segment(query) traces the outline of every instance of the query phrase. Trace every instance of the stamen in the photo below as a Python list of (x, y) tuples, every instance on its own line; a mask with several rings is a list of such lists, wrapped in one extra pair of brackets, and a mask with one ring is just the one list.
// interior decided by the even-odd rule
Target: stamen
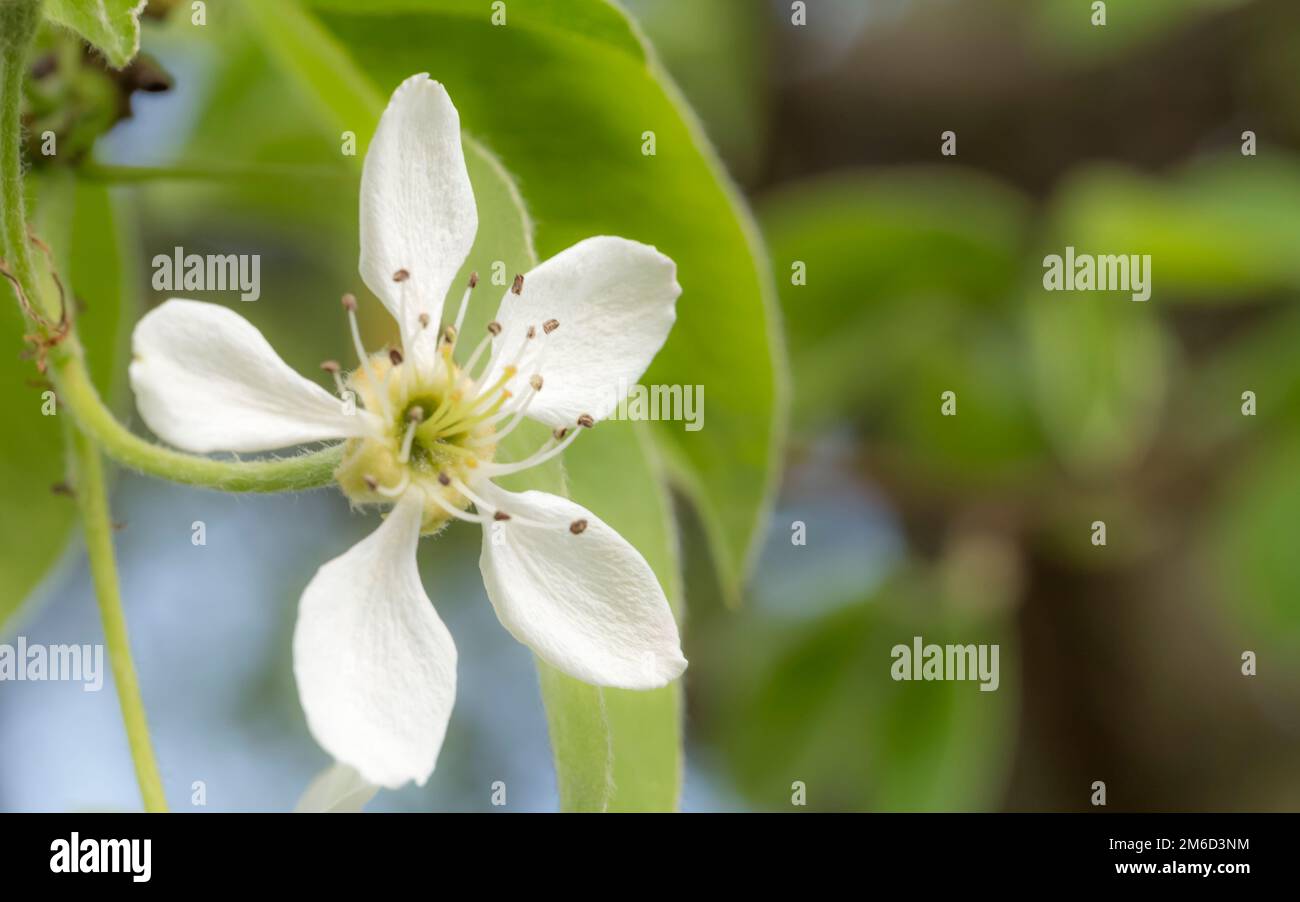
[(513, 521), (522, 525), (538, 527), (545, 526), (540, 522), (506, 513), (496, 505), (488, 503), (470, 489), (463, 480), (453, 477), (451, 481), (457, 491), (475, 505), (476, 509), (481, 512), (490, 513), (495, 521)]
[(399, 366), (402, 364), (404, 358), (400, 350), (395, 348), (389, 349), (389, 358), (394, 367)]
[(499, 335), (502, 330), (502, 326), (497, 321), (491, 321), (487, 326), (487, 331), (493, 336)]
[(339, 395), (341, 396), (345, 393), (346, 389), (341, 373), (341, 366), (337, 361), (331, 360), (326, 360), (320, 364), (321, 369), (331, 374), (334, 380)]
[(508, 475), (526, 470), (544, 463), (563, 452), (579, 435), (580, 431), (563, 429), (556, 431), (554, 441), (550, 440), (531, 456), (520, 461), (501, 464), (492, 463), (485, 465), (484, 470), (485, 474), (493, 478)]
[(352, 339), (362, 367), (370, 383), (374, 388), (386, 417), (391, 417), (391, 412), (386, 392), (375, 375), (370, 363), (370, 359), (361, 340), (356, 312), (357, 308), (357, 300), (353, 294), (347, 293), (342, 296), (342, 304), (347, 313)]
[(439, 492), (426, 492), (424, 496), (433, 500), (436, 504), (453, 517), (464, 521), (483, 525), (489, 522), (488, 518), (479, 514), (472, 514), (466, 511), (458, 509), (442, 498)]
[(595, 423), (594, 419), (591, 415), (584, 413), (578, 417), (577, 424), (582, 427), (590, 429), (594, 427)]
[(539, 374), (535, 374), (529, 378), (530, 385), (536, 393), (542, 389), (544, 382), (543, 377)]
[(514, 279), (511, 290), (515, 295), (521, 295), (524, 283), (524, 276), (521, 274), (517, 274)]
[(457, 336), (459, 336), (466, 312), (471, 293), (478, 283), (478, 277), (477, 272), (472, 272), (469, 278), (468, 285), (463, 295), (458, 312), (451, 330), (451, 334), (448, 340), (449, 344), (454, 344)]
[(404, 470), (401, 479), (397, 485), (393, 487), (385, 487), (381, 486), (376, 489), (378, 493), (390, 498), (398, 498), (403, 494), (409, 486), (411, 478), (409, 470)]
[(497, 510), (493, 515), (493, 519), (496, 521), (510, 521), (511, 516), (503, 511)]
[(556, 319), (549, 319), (543, 323), (543, 329), (546, 334), (550, 334), (559, 328), (560, 322)]
[(416, 430), (419, 424), (424, 418), (424, 410), (417, 405), (410, 408), (407, 415), (408, 423), (398, 461), (404, 464), (408, 462)]
[(588, 523), (586, 519), (577, 519), (572, 522), (569, 527), (569, 531), (574, 535), (579, 535), (587, 529)]
[(377, 478), (367, 473), (363, 478), (363, 480), (368, 489), (372, 491), (377, 491), (379, 484)]
[(404, 268), (399, 268), (393, 275), (393, 281), (399, 283), (405, 282), (409, 279), (410, 275), (409, 271)]

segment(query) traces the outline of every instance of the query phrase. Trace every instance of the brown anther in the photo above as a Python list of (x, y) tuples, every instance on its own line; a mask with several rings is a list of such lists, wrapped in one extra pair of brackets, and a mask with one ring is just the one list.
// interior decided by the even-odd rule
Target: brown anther
[(365, 475), (363, 478), (365, 484), (370, 491), (377, 491), (379, 484), (377, 479), (371, 475)]
[(347, 293), (342, 296), (341, 303), (345, 310), (350, 311), (355, 311), (357, 308), (357, 301), (356, 296), (350, 293)]
[(389, 350), (388, 356), (393, 366), (401, 365), (404, 359), (401, 351), (395, 347)]
[(500, 334), (502, 330), (502, 326), (496, 321), (492, 321), (487, 326), (487, 330), (491, 335), (496, 336)]
[(409, 271), (404, 268), (397, 270), (393, 275), (393, 281), (399, 283), (404, 282), (409, 279), (410, 275)]
[(514, 278), (511, 290), (514, 294), (519, 295), (522, 293), (524, 282), (524, 276), (521, 274), (517, 274)]
[(418, 405), (413, 405), (407, 412), (406, 417), (409, 422), (416, 423), (423, 421), (425, 417), (424, 409)]
[(450, 477), (444, 472), (438, 474), (438, 480), (441, 485), (445, 486), (449, 486), (451, 482)]
[(540, 374), (535, 374), (530, 377), (529, 382), (534, 391), (540, 391), (544, 385), (543, 378)]
[(568, 427), (561, 427), (553, 430), (553, 437), (557, 440), (561, 440), (568, 434)]
[(429, 326), (430, 320), (428, 313), (422, 313), (418, 316), (418, 320), (422, 328), (426, 328)]
[(503, 511), (498, 510), (493, 514), (493, 519), (497, 521), (507, 521), (511, 519), (511, 516), (507, 513)]
[(587, 529), (588, 523), (586, 519), (577, 519), (570, 524), (569, 529), (573, 535), (578, 535), (582, 533)]
[(558, 329), (560, 324), (557, 319), (549, 319), (543, 323), (543, 330), (545, 334), (549, 334)]
[(478, 273), (475, 271), (470, 274), (468, 285), (468, 287), (472, 289), (475, 288), (478, 283), (479, 278)]
[(340, 364), (334, 360), (325, 360), (320, 364), (320, 368), (324, 371), (334, 374), (340, 373), (341, 369)]
[(586, 428), (590, 428), (594, 427), (595, 422), (593, 417), (589, 414), (584, 413), (577, 418), (577, 425)]
[(71, 497), (74, 493), (72, 488), (65, 480), (51, 485), (49, 490), (56, 495), (67, 496)]
[(535, 337), (536, 333), (536, 328), (530, 325), (527, 330), (526, 334), (526, 338), (531, 340)]
[(456, 332), (453, 325), (449, 325), (444, 328), (443, 339), (447, 344), (454, 344), (456, 339)]

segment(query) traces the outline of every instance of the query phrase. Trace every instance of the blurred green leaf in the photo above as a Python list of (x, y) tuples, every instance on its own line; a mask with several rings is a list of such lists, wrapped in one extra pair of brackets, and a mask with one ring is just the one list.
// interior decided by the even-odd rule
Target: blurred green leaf
[(1078, 0), (1078, 2), (1033, 2), (1026, 5), (1032, 14), (1031, 25), (1045, 51), (1057, 56), (1064, 53), (1081, 61), (1109, 58), (1133, 50), (1145, 43), (1169, 33), (1198, 17), (1238, 7), (1249, 0), (1105, 0), (1105, 25), (1093, 25), (1094, 10), (1092, 0)]
[[(924, 470), (968, 478), (1016, 470), (1042, 449), (1017, 354), (1011, 314), (1021, 271), (1027, 215), (1025, 199), (986, 178), (960, 169), (925, 168), (832, 176), (792, 185), (765, 199), (760, 213), (773, 255), (795, 375), (794, 424), (809, 429), (848, 418), (879, 436), (879, 443)], [(941, 417), (941, 394), (956, 392), (958, 416)], [(802, 264), (806, 284), (795, 284), (797, 266)]]
[[(0, 525), (0, 635), (12, 632), (25, 599), (61, 557), (77, 515), (74, 501), (50, 490), (67, 477), (63, 460), (64, 415), (42, 416), (43, 393), (53, 388), (45, 384), (24, 384), (40, 378), (32, 361), (18, 358), (26, 328), (15, 304), (8, 303), (0, 322), (0, 381), (13, 388), (0, 397), (0, 417), (8, 426), (5, 440), (0, 443), (0, 482), (7, 514)], [(131, 267), (132, 255), (123, 245), (131, 231), (103, 186), (73, 183), (66, 172), (40, 181), (34, 192), (37, 198), (34, 228), (55, 249), (65, 282), (80, 303), (76, 316), (77, 330), (85, 349), (90, 370), (100, 392), (111, 397), (125, 357), (125, 322), (130, 318), (137, 281)]]
[(44, 0), (44, 10), (50, 19), (75, 31), (102, 53), (114, 68), (122, 68), (136, 55), (140, 46), (140, 30), (139, 17), (148, 0)]
[(1279, 652), (1279, 664), (1294, 667), (1295, 653), (1300, 647), (1300, 554), (1296, 553), (1295, 527), (1296, 511), (1300, 509), (1300, 469), (1295, 465), (1300, 453), (1300, 434), (1293, 431), (1253, 454), (1244, 449), (1237, 453), (1250, 454), (1234, 476), (1220, 489), (1218, 506), (1208, 519), (1205, 552), (1199, 559), (1209, 563), (1209, 574), (1226, 604), (1224, 614), (1234, 622), (1248, 647), (1262, 654), (1261, 647)]
[[(680, 789), (680, 690), (676, 685), (654, 692), (634, 693), (589, 686), (539, 661), (539, 675), (551, 735), (562, 807), (566, 810), (665, 810), (675, 808)], [(563, 472), (558, 461), (502, 481), (511, 490), (538, 489), (571, 496), (617, 529), (647, 558), (671, 598), (680, 595), (672, 515), (643, 433), (631, 423), (610, 422), (590, 432), (566, 452)], [(364, 139), (371, 136), (384, 102), (377, 88), (311, 19), (286, 3), (249, 6), (253, 24), (288, 72), (309, 90), (328, 120), (351, 124)], [(471, 271), (490, 272), (493, 261), (506, 261), (508, 273), (525, 271), (535, 263), (530, 220), (506, 170), (476, 142), (466, 139), (465, 150), (479, 214), (478, 236), (458, 280), (463, 284)], [(503, 444), (504, 458), (523, 458), (540, 444), (548, 431), (537, 423), (520, 426)], [(462, 334), (483, 334), (499, 299), (481, 294), (467, 315)]]
[[(747, 631), (745, 647), (733, 651), (761, 664), (753, 666), (738, 661), (722, 697), (711, 699), (718, 736), (742, 790), (763, 810), (791, 810), (792, 783), (804, 783), (809, 807), (815, 810), (975, 810), (991, 808), (999, 799), (1019, 698), (1018, 662), (1009, 625), (997, 616), (959, 614), (936, 604), (920, 583), (895, 583), (871, 598), (790, 632), (785, 624), (769, 638), (770, 654), (755, 648), (755, 631)], [(895, 681), (891, 675), (893, 646), (910, 645), (916, 635), (926, 644), (999, 644), (999, 685), (996, 691), (980, 692), (979, 681)]]
[(1170, 178), (1155, 179), (1113, 166), (1096, 166), (1076, 173), (1062, 189), (1053, 213), (1054, 231), (1082, 252), (1148, 254), (1152, 257), (1152, 300), (1162, 303), (1186, 299), (1229, 301), (1300, 285), (1300, 225), (1294, 213), (1300, 206), (1300, 161), (1271, 154), (1267, 157), (1228, 156), (1198, 163)]
[(1040, 289), (1030, 294), (1025, 313), (1030, 370), (1038, 411), (1060, 458), (1081, 470), (1106, 469), (1132, 462), (1147, 446), (1159, 427), (1166, 390), (1169, 348), (1151, 305), (1108, 294), (1055, 291), (1048, 293)]
[[(572, 0), (509, 4), (507, 26), (493, 26), (491, 6), (472, 7), (447, 0), (378, 0), (362, 7), (326, 0), (309, 4), (376, 85), (394, 86), (412, 73), (427, 71), (447, 86), (467, 130), (484, 138), (518, 182), (537, 223), (536, 242), (544, 258), (590, 235), (613, 234), (655, 245), (676, 261), (683, 292), (675, 328), (646, 376), (645, 382), (707, 386), (707, 429), (686, 433), (677, 422), (657, 424), (654, 433), (668, 464), (701, 511), (724, 589), (733, 597), (742, 580), (770, 501), (781, 437), (784, 369), (778, 322), (765, 260), (745, 208), (673, 85), (618, 9), (602, 0)], [(655, 132), (656, 156), (642, 155), (644, 132)]]

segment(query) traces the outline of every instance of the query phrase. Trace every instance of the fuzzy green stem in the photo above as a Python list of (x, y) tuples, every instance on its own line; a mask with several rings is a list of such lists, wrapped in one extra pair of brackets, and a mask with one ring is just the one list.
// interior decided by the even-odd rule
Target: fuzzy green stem
[(21, 111), (24, 79), (31, 42), (40, 19), (40, 0), (0, 0), (0, 203), (4, 222), (0, 230), (0, 249), (9, 269), (30, 298), (36, 299), (36, 281), (27, 237), (23, 180)]
[(75, 336), (71, 336), (51, 354), (50, 369), (60, 402), (72, 413), (81, 428), (114, 460), (134, 470), (176, 482), (231, 492), (279, 492), (304, 490), (329, 485), (342, 458), (342, 446), (338, 445), (289, 458), (248, 461), (219, 460), (176, 451), (157, 445), (130, 432), (105, 405), (92, 383)]
[(125, 616), (123, 611), (113, 547), (112, 528), (101, 455), (89, 438), (74, 426), (68, 429), (73, 454), (73, 483), (81, 515), (91, 573), (103, 625), (105, 640), (132, 759), (145, 808), (148, 812), (164, 812), (168, 809), (150, 739), (145, 712), (131, 652)]

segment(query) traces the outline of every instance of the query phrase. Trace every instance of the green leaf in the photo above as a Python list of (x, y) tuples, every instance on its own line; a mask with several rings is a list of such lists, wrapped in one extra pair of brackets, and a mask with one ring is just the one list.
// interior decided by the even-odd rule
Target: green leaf
[(148, 0), (45, 0), (44, 7), (48, 18), (75, 31), (102, 53), (114, 68), (122, 68), (138, 53), (140, 46), (140, 16)]
[(1150, 253), (1153, 262), (1152, 301), (1164, 303), (1182, 300), (1231, 301), (1300, 286), (1300, 255), (1295, 254), (1300, 232), (1294, 213), (1300, 203), (1300, 161), (1288, 156), (1254, 157), (1230, 156), (1201, 162), (1170, 177), (1152, 178), (1112, 165), (1091, 167), (1073, 176), (1062, 190), (1054, 211), (1054, 234), (1066, 237), (1082, 253)]
[[(767, 634), (752, 628), (728, 652), (739, 657), (716, 697), (704, 700), (712, 709), (713, 729), (741, 789), (762, 810), (791, 810), (792, 783), (803, 782), (812, 810), (985, 810), (998, 803), (1013, 735), (1019, 696), (1018, 662), (1011, 619), (1006, 613), (982, 613), (934, 604), (935, 587), (915, 574), (900, 578), (874, 596), (805, 625), (771, 624)], [(910, 646), (917, 635), (927, 644), (998, 644), (998, 689), (981, 692), (978, 681), (897, 681), (890, 677), (895, 645)]]
[[(569, 810), (668, 810), (676, 807), (681, 781), (680, 688), (675, 685), (652, 692), (628, 692), (589, 686), (539, 661), (539, 678), (550, 730), (562, 809)], [(501, 481), (510, 490), (538, 489), (568, 495), (616, 528), (645, 556), (672, 599), (681, 597), (671, 508), (662, 487), (662, 472), (640, 424), (610, 422), (584, 434), (559, 461)], [(287, 3), (249, 4), (245, 7), (256, 30), (288, 72), (309, 91), (326, 118), (368, 140), (384, 104), (383, 95), (344, 52), (306, 16)], [(531, 223), (509, 174), (479, 143), (465, 139), (466, 158), (479, 212), (479, 234), (458, 280), (463, 284), (471, 271), (490, 273), (493, 261), (505, 261), (508, 273), (522, 272), (535, 263)], [(523, 424), (504, 442), (503, 458), (521, 458), (535, 449), (548, 434), (544, 426)], [(482, 293), (471, 306), (461, 334), (482, 335), (500, 298)]]
[[(66, 479), (63, 457), (63, 412), (51, 417), (42, 414), (44, 386), (27, 384), (39, 378), (34, 362), (18, 358), (25, 327), (15, 304), (9, 304), (0, 321), (0, 383), (10, 387), (0, 398), (0, 417), (8, 425), (5, 441), (0, 442), (0, 485), (7, 516), (0, 520), (0, 636), (15, 629), (24, 601), (61, 557), (77, 515), (72, 498), (54, 494), (50, 487)], [(134, 258), (121, 244), (129, 232), (104, 187), (61, 179), (46, 179), (36, 187), (37, 213), (33, 228), (56, 250), (65, 280), (70, 279), (71, 291), (81, 302), (76, 324), (98, 389), (109, 397), (124, 356), (126, 311), (135, 289), (135, 277), (126, 261)]]
[[(543, 259), (590, 235), (613, 234), (655, 245), (676, 261), (683, 290), (676, 327), (645, 378), (646, 383), (706, 386), (707, 427), (688, 433), (676, 422), (656, 423), (653, 433), (669, 467), (700, 509), (725, 593), (736, 597), (769, 507), (783, 431), (784, 365), (774, 293), (763, 252), (746, 209), (674, 86), (623, 14), (604, 0), (554, 0), (509, 4), (507, 25), (493, 26), (491, 6), (436, 0), (376, 0), (361, 6), (324, 0), (310, 5), (375, 84), (391, 87), (413, 73), (426, 71), (446, 85), (468, 131), (483, 138), (519, 183), (537, 223), (536, 243)], [(655, 133), (656, 155), (642, 155), (643, 132)]]

